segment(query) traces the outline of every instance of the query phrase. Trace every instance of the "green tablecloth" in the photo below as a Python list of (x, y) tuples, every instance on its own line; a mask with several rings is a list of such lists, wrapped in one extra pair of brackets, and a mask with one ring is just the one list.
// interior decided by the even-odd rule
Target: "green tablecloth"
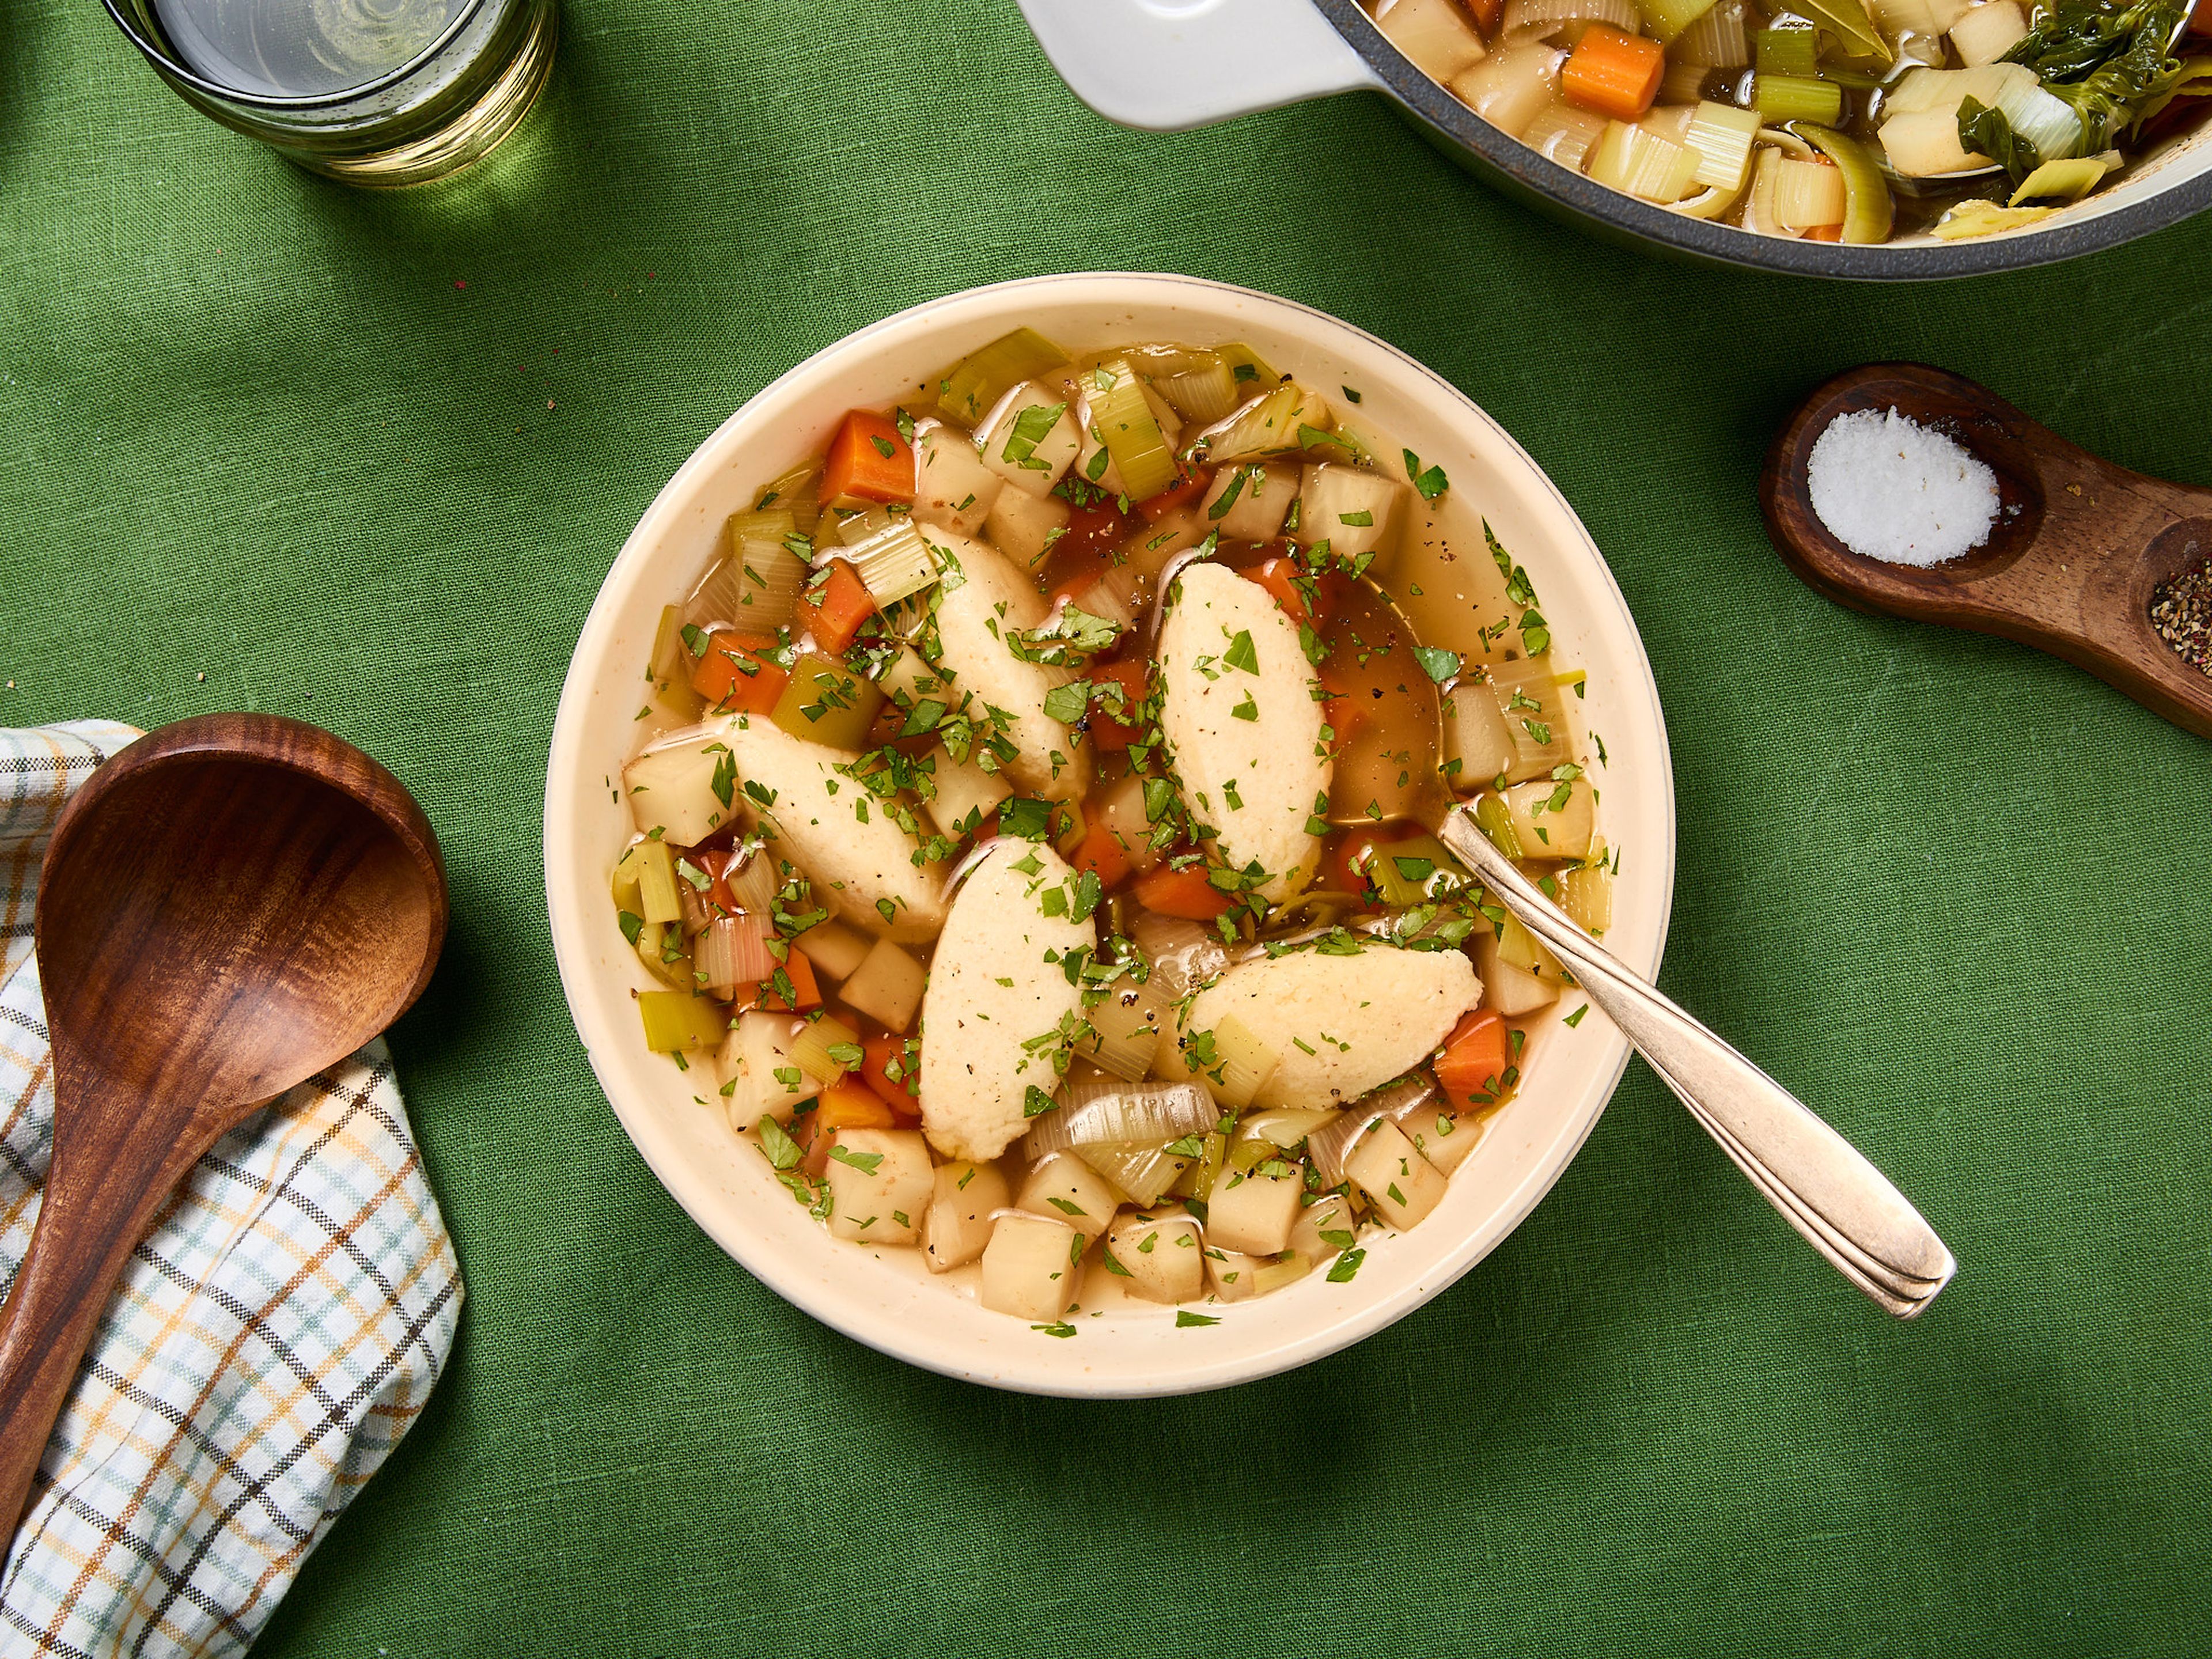
[[(2124, 250), (2027, 276), (1910, 289), (1823, 286), (1667, 266), (1554, 227), (1451, 169), (1375, 99), (1358, 96), (1171, 138), (1111, 130), (1068, 95), (1004, 0), (827, 9), (569, 0), (556, 82), (523, 135), (473, 177), (390, 198), (317, 181), (193, 114), (152, 79), (90, 0), (21, 0), (8, 11), (0, 118), (0, 723), (264, 708), (316, 719), (378, 752), (421, 794), (451, 860), (455, 926), (437, 981), (392, 1041), (472, 1291), (456, 1362), (418, 1427), (314, 1558), (260, 1647), (268, 1655), (866, 1653), (2196, 1653), (2212, 1642), (2208, 1050), (2212, 1050), (2212, 750), (2061, 664), (2010, 645), (1845, 613), (1802, 588), (1765, 545), (1753, 491), (1764, 442), (1790, 400), (1822, 376), (1870, 356), (1920, 356), (1978, 377), (2065, 434), (2130, 466), (2207, 483), (2209, 216)], [(1347, 317), (1436, 366), (1511, 428), (1582, 511), (1639, 617), (1667, 707), (1680, 799), (1680, 867), (1665, 982), (1820, 1107), (1926, 1208), (1964, 1266), (1927, 1321), (1892, 1326), (1789, 1233), (1640, 1066), (1549, 1201), (1460, 1285), (1357, 1350), (1260, 1386), (1180, 1401), (1098, 1405), (1002, 1396), (904, 1368), (811, 1323), (721, 1255), (652, 1181), (599, 1093), (565, 1012), (548, 946), (538, 857), (543, 763), (564, 663), (611, 556), (654, 491), (712, 426), (797, 357), (905, 304), (989, 278), (1081, 267), (1177, 269), (1278, 291)]]

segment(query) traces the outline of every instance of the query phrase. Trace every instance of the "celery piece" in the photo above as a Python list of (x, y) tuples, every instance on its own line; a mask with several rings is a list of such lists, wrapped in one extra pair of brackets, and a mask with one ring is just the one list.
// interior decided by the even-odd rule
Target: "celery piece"
[(811, 534), (821, 511), (818, 497), (820, 470), (817, 464), (805, 462), (778, 477), (763, 489), (756, 503), (756, 512), (772, 508), (792, 514), (799, 532)]
[(1670, 44), (1712, 8), (1716, 0), (1635, 0), (1644, 21), (1644, 33), (1664, 44)]
[(619, 911), (643, 915), (638, 872), (637, 846), (627, 848), (613, 870), (611, 880), (611, 899)]
[(1838, 131), (1816, 127), (1804, 129), (1804, 137), (1842, 172), (1848, 198), (1841, 240), (1853, 244), (1879, 244), (1887, 241), (1894, 224), (1894, 204), (1889, 187), (1870, 147), (1859, 139)]
[(945, 374), (940, 381), (937, 408), (946, 418), (972, 428), (1008, 391), (1024, 381), (1041, 376), (1067, 362), (1066, 353), (1036, 331), (1023, 326), (972, 353)]
[(689, 995), (699, 988), (692, 977), (693, 960), (682, 951), (680, 924), (643, 923), (633, 944), (640, 961), (656, 978)]
[(1753, 32), (1751, 41), (1755, 68), (1761, 74), (1773, 74), (1810, 77), (1818, 73), (1818, 33), (1809, 27), (1772, 27)]
[(639, 992), (637, 999), (647, 1047), (656, 1052), (671, 1053), (708, 1048), (720, 1044), (729, 1026), (725, 1011), (712, 1001), (679, 990)]
[(869, 726), (886, 699), (881, 689), (836, 659), (809, 652), (798, 659), (770, 716), (775, 725), (795, 738), (842, 750), (856, 750), (864, 747)]
[(1540, 112), (1522, 134), (1523, 143), (1561, 166), (1581, 172), (1589, 155), (1603, 135), (1607, 124), (1606, 118), (1563, 103), (1553, 103)]
[(1700, 102), (1685, 133), (1684, 143), (1701, 158), (1695, 182), (1731, 192), (1740, 191), (1748, 176), (1753, 144), (1761, 123), (1759, 112), (1709, 101)]
[(1407, 908), (1471, 885), (1471, 875), (1434, 836), (1421, 834), (1395, 842), (1372, 843), (1360, 859), (1359, 871), (1376, 888), (1384, 903), (1394, 908)]
[(647, 840), (635, 844), (625, 855), (622, 864), (629, 868), (637, 886), (642, 915), (647, 924), (677, 922), (682, 915), (672, 850), (665, 841)]
[(1310, 1258), (1294, 1249), (1286, 1249), (1272, 1259), (1261, 1262), (1254, 1271), (1253, 1295), (1266, 1295), (1303, 1279), (1311, 1272), (1315, 1264)]
[(1125, 492), (1134, 500), (1147, 500), (1168, 489), (1176, 477), (1176, 462), (1146, 398), (1144, 385), (1125, 356), (1100, 362), (1083, 377), (1091, 426), (1120, 473)]
[(1207, 1133), (1200, 1138), (1201, 1150), (1199, 1158), (1177, 1177), (1169, 1190), (1177, 1196), (1204, 1202), (1210, 1194), (1215, 1179), (1224, 1167), (1228, 1143), (1225, 1136), (1218, 1133)]
[(1835, 83), (1816, 78), (1760, 71), (1753, 79), (1753, 107), (1766, 123), (1807, 122), (1832, 128), (1840, 119), (1843, 109), (1843, 89)]
[(888, 606), (938, 582), (939, 573), (936, 557), (922, 529), (909, 518), (897, 517), (859, 540), (847, 543), (846, 555), (878, 607)]
[(781, 506), (734, 514), (726, 521), (724, 533), (726, 550), (733, 551), (744, 541), (757, 540), (781, 543), (801, 529), (794, 512)]
[(692, 688), (690, 678), (691, 665), (684, 634), (686, 619), (682, 607), (665, 605), (658, 626), (649, 666), (654, 702), (671, 719), (684, 725), (697, 721), (704, 710), (704, 700)]
[(2075, 157), (2045, 161), (2031, 173), (2008, 199), (2008, 207), (2017, 208), (2032, 200), (2052, 198), (2079, 200), (2101, 182), (2108, 166), (2101, 157)]
[(1477, 824), (1506, 858), (1518, 861), (1527, 856), (1511, 820), (1510, 813), (1503, 798), (1495, 793), (1486, 793), (1475, 802), (1474, 813)]

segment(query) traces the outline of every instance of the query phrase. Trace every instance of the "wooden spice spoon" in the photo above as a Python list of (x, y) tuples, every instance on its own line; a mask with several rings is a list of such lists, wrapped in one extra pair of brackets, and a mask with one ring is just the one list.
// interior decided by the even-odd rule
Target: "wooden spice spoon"
[[(1773, 442), (1760, 479), (1760, 500), (1770, 537), (1786, 564), (1816, 591), (1849, 607), (2000, 635), (2075, 662), (2177, 726), (2212, 738), (2212, 678), (2181, 659), (2155, 632), (2148, 614), (2155, 589), (2212, 554), (2212, 489), (2175, 483), (2119, 468), (2067, 441), (1972, 380), (1924, 364), (1868, 364), (1827, 380), (1798, 407)], [(1813, 446), (1832, 419), (1848, 412), (1893, 410), (1952, 436), (1989, 465), (1997, 478), (2001, 512), (1984, 547), (1927, 570), (1887, 563), (1852, 553), (1822, 524), (1810, 501), (1808, 464)]]
[(232, 714), (200, 716), (149, 733), (97, 769), (64, 810), (46, 853), (37, 905), (36, 948), (52, 1042), (55, 1113), (52, 1157), (35, 1233), (0, 1321), (0, 1522), (11, 1535), (24, 1512), (48, 1438), (123, 1266), (178, 1184), (219, 1137), (258, 1108), (349, 1054), (391, 1024), (426, 987), (447, 930), (447, 898), (440, 851), (428, 821), (403, 786), (378, 763), (325, 731), (282, 716)]

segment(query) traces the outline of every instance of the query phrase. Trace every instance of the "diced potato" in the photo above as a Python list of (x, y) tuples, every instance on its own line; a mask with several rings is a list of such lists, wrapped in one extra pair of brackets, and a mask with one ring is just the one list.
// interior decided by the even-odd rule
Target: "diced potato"
[(1331, 1192), (1303, 1208), (1291, 1231), (1290, 1247), (1310, 1261), (1319, 1261), (1350, 1247), (1356, 1240), (1358, 1225), (1350, 1201), (1343, 1194)]
[(831, 921), (819, 923), (800, 934), (793, 941), (818, 972), (839, 981), (850, 976), (866, 957), (872, 945), (869, 938), (841, 922)]
[(927, 1265), (933, 1273), (948, 1272), (981, 1256), (994, 1234), (994, 1213), (1008, 1206), (1008, 1188), (1004, 1176), (995, 1165), (961, 1160), (947, 1164), (936, 1169), (933, 1197), (921, 1224), (921, 1241)]
[(1474, 793), (1487, 787), (1516, 762), (1519, 752), (1506, 726), (1504, 713), (1486, 684), (1463, 681), (1443, 699), (1443, 758), (1453, 787), (1461, 793)]
[(1057, 1153), (1042, 1159), (1024, 1181), (1015, 1200), (1015, 1208), (1065, 1223), (1089, 1240), (1104, 1236), (1121, 1203), (1121, 1195), (1103, 1175), (1071, 1153)]
[[(650, 835), (659, 830), (661, 839), (672, 846), (690, 847), (704, 840), (726, 821), (732, 808), (715, 790), (714, 781), (718, 769), (731, 764), (728, 746), (719, 738), (695, 734), (640, 754), (623, 769), (623, 790), (640, 831)], [(734, 791), (736, 781), (726, 779)]]
[(1299, 468), (1288, 462), (1256, 461), (1222, 468), (1216, 475), (1202, 501), (1203, 520), (1224, 539), (1264, 541), (1281, 534), (1288, 508), (1299, 492)]
[(1382, 0), (1375, 15), (1376, 26), (1418, 67), (1437, 82), (1446, 82), (1483, 58), (1485, 51), (1480, 39), (1453, 0)]
[(1406, 494), (1405, 486), (1388, 477), (1342, 462), (1309, 465), (1304, 471), (1297, 540), (1310, 543), (1327, 539), (1333, 552), (1351, 556), (1376, 551), (1390, 544)]
[[(1510, 786), (1504, 795), (1513, 830), (1520, 841), (1523, 854), (1531, 859), (1581, 859), (1589, 854), (1594, 826), (1594, 794), (1586, 776), (1559, 782), (1543, 779)], [(1558, 800), (1564, 788), (1565, 799)]]
[(910, 710), (924, 699), (933, 699), (949, 706), (957, 700), (949, 677), (921, 657), (910, 645), (901, 644), (875, 680), (878, 686), (899, 708)]
[(1432, 1103), (1425, 1103), (1398, 1117), (1399, 1127), (1419, 1153), (1447, 1177), (1455, 1172), (1481, 1139), (1481, 1126), (1440, 1109)]
[(1258, 1269), (1265, 1264), (1261, 1259), (1210, 1244), (1204, 1247), (1203, 1255), (1207, 1276), (1214, 1296), (1225, 1304), (1247, 1299), (1259, 1293)]
[(1029, 381), (1006, 395), (976, 435), (981, 465), (1020, 492), (1039, 498), (1048, 495), (1075, 460), (1082, 447), (1081, 434), (1064, 397)]
[(1949, 38), (1961, 61), (1970, 67), (1993, 64), (2029, 33), (2029, 25), (2021, 7), (2013, 0), (1988, 0), (1965, 11), (1949, 28)]
[(927, 757), (936, 795), (922, 803), (925, 811), (941, 835), (954, 838), (973, 832), (1014, 793), (1002, 774), (985, 774), (971, 757), (966, 763), (956, 762), (942, 743), (933, 747)]
[(838, 1130), (824, 1170), (831, 1199), (830, 1229), (835, 1237), (860, 1243), (908, 1245), (917, 1243), (921, 1222), (935, 1193), (934, 1174), (927, 1142), (920, 1131), (845, 1128)]
[(1433, 1210), (1449, 1186), (1447, 1177), (1423, 1158), (1395, 1124), (1381, 1122), (1357, 1143), (1346, 1161), (1346, 1173), (1387, 1223), (1401, 1232), (1416, 1225)]
[(1133, 1296), (1158, 1303), (1172, 1304), (1194, 1300), (1204, 1291), (1204, 1268), (1200, 1230), (1194, 1218), (1179, 1210), (1163, 1213), (1124, 1213), (1108, 1234), (1107, 1250), (1128, 1275), (1126, 1289)]
[(968, 434), (932, 422), (917, 432), (915, 446), (917, 459), (918, 488), (913, 512), (914, 519), (971, 535), (979, 532), (1005, 486), (1005, 480), (985, 465)]
[(981, 1257), (981, 1301), (989, 1310), (1033, 1321), (1048, 1322), (1060, 1319), (1079, 1293), (1084, 1237), (1061, 1222), (1015, 1211), (999, 1215)]
[(903, 948), (887, 940), (879, 940), (841, 988), (840, 996), (850, 1007), (880, 1022), (890, 1031), (902, 1033), (908, 1029), (921, 1002), (927, 975), (921, 963)]
[(725, 1083), (733, 1085), (726, 1097), (726, 1110), (732, 1131), (741, 1133), (751, 1128), (764, 1116), (787, 1123), (799, 1104), (817, 1094), (821, 1084), (806, 1074), (793, 1054), (793, 1043), (801, 1024), (794, 1016), (757, 1010), (739, 1015), (722, 1048), (720, 1068)]
[(1050, 545), (1066, 530), (1073, 511), (1066, 501), (1056, 496), (1036, 496), (1017, 489), (1003, 491), (986, 518), (985, 538), (1006, 556), (1027, 568), (1040, 564)]
[(1567, 53), (1539, 41), (1512, 47), (1482, 61), (1453, 78), (1449, 89), (1485, 118), (1516, 138), (1556, 95)]
[(1303, 1184), (1298, 1174), (1266, 1175), (1255, 1171), (1241, 1174), (1233, 1170), (1225, 1170), (1212, 1188), (1207, 1201), (1206, 1238), (1211, 1244), (1248, 1255), (1271, 1255), (1287, 1248), (1292, 1227), (1298, 1216)]
[(1988, 165), (1988, 158), (1966, 150), (1960, 140), (1955, 111), (1948, 109), (1930, 109), (1892, 115), (1879, 129), (1878, 137), (1894, 171), (1910, 177), (1934, 176)]
[(1478, 930), (1474, 939), (1477, 971), (1483, 989), (1482, 1006), (1510, 1019), (1549, 1006), (1558, 999), (1561, 987), (1500, 959), (1496, 941), (1490, 933)]

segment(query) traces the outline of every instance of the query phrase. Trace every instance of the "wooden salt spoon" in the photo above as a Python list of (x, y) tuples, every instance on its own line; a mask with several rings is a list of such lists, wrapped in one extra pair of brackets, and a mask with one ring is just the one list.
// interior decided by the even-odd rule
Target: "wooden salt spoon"
[(37, 902), (36, 945), (52, 1043), (56, 1115), (52, 1162), (34, 1235), (0, 1323), (0, 1537), (20, 1524), (49, 1437), (123, 1267), (173, 1190), (216, 1139), (256, 1109), (349, 1054), (388, 1026), (425, 988), (446, 933), (448, 903), (440, 850), (427, 819), (402, 785), (377, 762), (322, 729), (279, 716), (234, 714), (201, 716), (151, 732), (99, 768), (67, 805), (47, 846)]
[[(2154, 589), (2212, 554), (2212, 492), (2120, 469), (2058, 436), (1978, 385), (1947, 371), (1914, 363), (1874, 363), (1845, 372), (1817, 388), (1797, 409), (1773, 442), (1760, 479), (1760, 500), (1770, 537), (1785, 562), (1814, 590), (1849, 607), (1998, 635), (2040, 648), (2080, 665), (2168, 720), (2201, 736), (2212, 737), (2212, 681), (2166, 646), (2149, 621)], [(1989, 465), (1997, 478), (2001, 511), (1984, 545), (1955, 560), (1923, 570), (1853, 554), (1822, 524), (1809, 499), (1808, 460), (1815, 441), (1838, 415), (1892, 409), (1954, 438)]]

